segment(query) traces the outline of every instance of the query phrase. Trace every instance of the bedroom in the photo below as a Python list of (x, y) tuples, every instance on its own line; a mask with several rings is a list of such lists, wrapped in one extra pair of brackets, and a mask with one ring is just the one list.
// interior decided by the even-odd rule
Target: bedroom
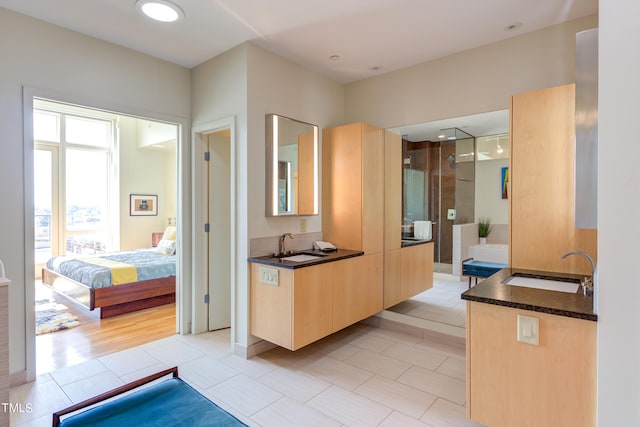
[[(135, 314), (135, 323), (126, 314), (107, 321), (108, 311), (98, 308), (90, 312), (61, 294), (70, 292), (61, 289), (73, 282), (47, 277), (44, 282), (56, 284), (59, 294), (41, 283), (43, 268), (52, 256), (91, 257), (107, 253), (145, 249), (138, 255), (153, 256), (167, 263), (165, 276), (175, 272), (175, 257), (156, 253), (160, 248), (153, 249), (167, 227), (176, 224), (176, 150), (177, 126), (138, 118), (41, 100), (34, 100), (35, 166), (34, 170), (35, 194), (35, 253), (36, 301), (52, 300), (68, 309), (61, 313), (80, 318), (80, 325), (73, 329), (37, 335), (38, 373), (74, 362), (55, 355), (63, 353), (79, 355), (99, 351), (100, 337), (117, 328), (119, 342), (129, 342), (136, 333), (123, 327), (128, 322), (142, 329), (152, 323), (156, 332), (164, 336), (175, 333), (175, 276), (165, 278), (163, 292), (172, 292), (165, 301), (158, 301), (159, 307)], [(124, 285), (101, 289), (96, 291), (125, 290)], [(147, 278), (138, 274), (139, 281)], [(145, 204), (141, 210), (139, 202)]]

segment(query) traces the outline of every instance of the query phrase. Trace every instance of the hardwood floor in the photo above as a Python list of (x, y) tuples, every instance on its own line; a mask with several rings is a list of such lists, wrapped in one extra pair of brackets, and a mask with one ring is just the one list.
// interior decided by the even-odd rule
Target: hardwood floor
[(166, 337), (176, 333), (176, 326), (175, 303), (152, 308), (105, 319), (98, 319), (85, 310), (72, 304), (40, 284), (36, 284), (36, 294), (37, 298), (50, 295), (56, 302), (66, 305), (78, 318), (81, 324), (77, 327), (71, 329), (36, 336), (36, 369), (37, 375), (80, 363), (92, 359)]

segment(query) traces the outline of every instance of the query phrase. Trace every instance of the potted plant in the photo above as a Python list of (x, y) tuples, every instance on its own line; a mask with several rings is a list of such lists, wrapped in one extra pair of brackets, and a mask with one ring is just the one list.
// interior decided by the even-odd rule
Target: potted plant
[(486, 244), (487, 238), (491, 230), (491, 222), (490, 218), (485, 217), (481, 217), (479, 220), (479, 224), (478, 228), (480, 241), (480, 244)]

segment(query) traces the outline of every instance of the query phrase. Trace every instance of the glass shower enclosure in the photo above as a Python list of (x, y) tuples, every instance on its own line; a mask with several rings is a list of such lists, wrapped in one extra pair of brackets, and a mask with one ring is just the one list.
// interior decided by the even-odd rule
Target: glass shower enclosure
[(474, 222), (475, 196), (475, 137), (457, 128), (441, 129), (438, 141), (409, 141), (403, 137), (403, 220), (404, 224), (419, 220), (431, 221), (432, 235), (434, 242), (434, 272), (451, 274), (453, 254), (453, 225)]

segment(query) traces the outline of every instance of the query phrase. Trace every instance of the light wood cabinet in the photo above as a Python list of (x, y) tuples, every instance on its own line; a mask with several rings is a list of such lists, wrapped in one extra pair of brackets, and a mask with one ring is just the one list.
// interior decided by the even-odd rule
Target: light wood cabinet
[(386, 130), (384, 143), (384, 252), (401, 249), (402, 222), (402, 192), (403, 186), (402, 141), (401, 136)]
[(385, 252), (384, 308), (388, 308), (425, 291), (433, 287), (433, 255), (434, 253), (433, 242), (423, 244), (410, 246)]
[(406, 247), (401, 249), (401, 286), (403, 299), (407, 299), (433, 287), (433, 267), (434, 243), (427, 243), (418, 245)]
[[(529, 426), (534, 427), (542, 426), (587, 427), (596, 425), (596, 322), (475, 302), (467, 302), (467, 416), (481, 424), (493, 427)], [(539, 318), (539, 345), (535, 346), (517, 341), (517, 314)]]
[(364, 123), (355, 123), (334, 128), (323, 129), (322, 154), (322, 221), (323, 239), (332, 243), (340, 248), (363, 251), (367, 254), (383, 252), (384, 207), (384, 130)]
[(333, 331), (337, 331), (366, 318), (382, 310), (383, 288), (383, 262), (381, 253), (377, 253), (354, 258), (347, 260), (335, 262), (333, 277), (329, 279), (333, 281)]
[(575, 85), (571, 84), (514, 95), (511, 99), (510, 112), (511, 128), (509, 218), (509, 233), (510, 267), (581, 274), (591, 274), (591, 266), (583, 257), (560, 258), (567, 252), (576, 250), (588, 253), (595, 260), (597, 256), (597, 231), (590, 229), (576, 229), (575, 224), (574, 206), (575, 112)]
[[(360, 256), (294, 269), (274, 267), (256, 263), (250, 263), (250, 296), (251, 300), (250, 321), (251, 334), (291, 350), (295, 350), (379, 312), (382, 305), (382, 254)], [(278, 286), (266, 284), (260, 281), (260, 267), (278, 270)]]
[(278, 286), (261, 283), (259, 279), (259, 269), (266, 266), (251, 262), (251, 321), (251, 334), (289, 349), (295, 350), (332, 333), (332, 282), (326, 278), (331, 275), (330, 268), (331, 263), (297, 269), (277, 268), (270, 266), (266, 267), (278, 270)]

